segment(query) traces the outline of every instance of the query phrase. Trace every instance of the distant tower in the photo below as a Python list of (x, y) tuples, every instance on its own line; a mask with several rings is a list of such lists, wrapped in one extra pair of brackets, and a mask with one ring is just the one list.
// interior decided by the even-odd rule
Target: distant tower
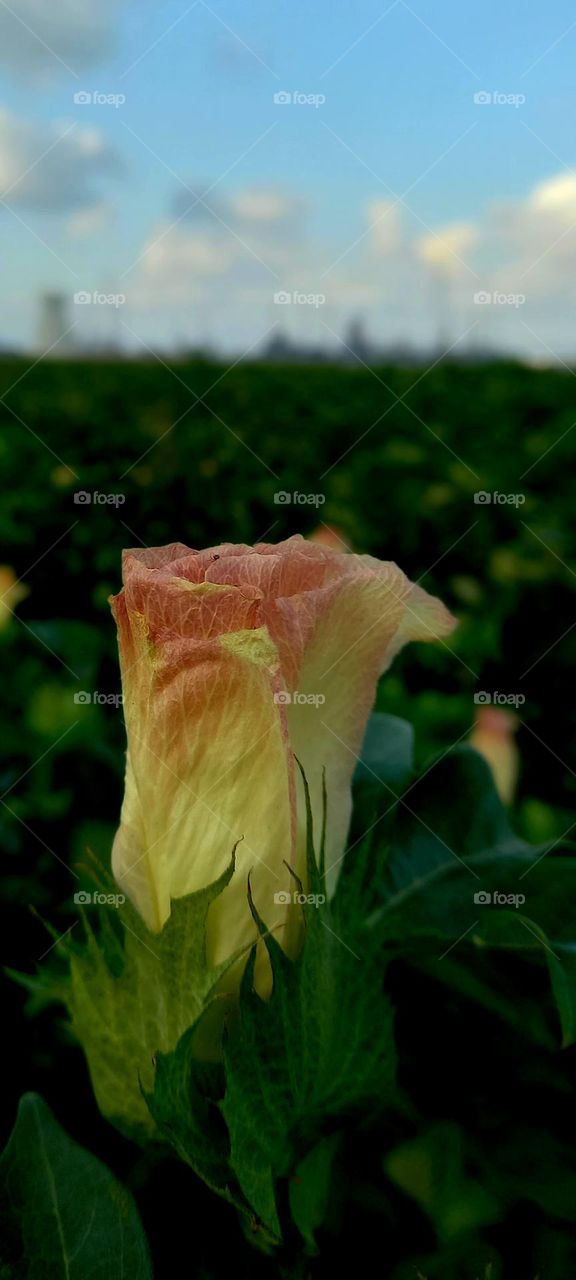
[(54, 347), (54, 354), (63, 354), (70, 345), (64, 337), (70, 327), (67, 312), (68, 300), (65, 294), (53, 292), (42, 295), (40, 303), (40, 313), (38, 339), (38, 346), (41, 351), (47, 352)]
[(352, 319), (348, 327), (345, 338), (345, 346), (348, 350), (347, 354), (351, 354), (357, 358), (361, 362), (368, 364), (374, 359), (374, 351), (371, 342), (367, 336), (363, 319), (358, 317)]

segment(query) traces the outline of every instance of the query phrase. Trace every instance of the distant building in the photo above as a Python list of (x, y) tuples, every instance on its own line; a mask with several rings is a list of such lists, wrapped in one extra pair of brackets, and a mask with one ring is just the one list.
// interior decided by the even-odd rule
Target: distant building
[(38, 335), (38, 346), (40, 351), (47, 353), (53, 350), (55, 355), (62, 355), (70, 351), (72, 344), (68, 335), (70, 324), (68, 313), (68, 299), (65, 294), (51, 292), (43, 295), (40, 301), (40, 311)]
[(378, 362), (381, 354), (367, 335), (363, 319), (356, 317), (350, 322), (344, 338), (344, 349), (341, 357), (345, 361), (351, 357), (360, 363), (369, 365)]
[(275, 330), (270, 337), (263, 345), (260, 351), (260, 359), (269, 363), (310, 364), (338, 363), (340, 357), (338, 351), (323, 347), (315, 347), (308, 344), (295, 341), (281, 330)]

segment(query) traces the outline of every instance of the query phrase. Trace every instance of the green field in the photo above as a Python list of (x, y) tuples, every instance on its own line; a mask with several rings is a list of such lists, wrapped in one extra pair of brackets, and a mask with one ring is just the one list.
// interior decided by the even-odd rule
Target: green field
[[(484, 690), (525, 695), (517, 734), (522, 769), (513, 822), (533, 842), (561, 836), (576, 822), (576, 526), (573, 519), (576, 454), (576, 417), (573, 375), (510, 364), (470, 367), (444, 363), (431, 370), (237, 365), (230, 370), (207, 363), (39, 363), (4, 360), (0, 365), (0, 462), (3, 496), (0, 518), (0, 562), (12, 567), (28, 591), (0, 632), (4, 674), (1, 761), (5, 964), (28, 973), (51, 942), (33, 909), (63, 933), (74, 919), (68, 866), (81, 862), (87, 845), (108, 857), (122, 797), (124, 738), (121, 710), (111, 700), (120, 691), (115, 634), (107, 599), (119, 586), (122, 548), (181, 540), (193, 547), (230, 542), (274, 541), (324, 525), (335, 526), (355, 551), (393, 560), (445, 601), (461, 622), (447, 645), (409, 647), (382, 682), (378, 707), (415, 723), (419, 763), (458, 740), (473, 723), (475, 693)], [(7, 1128), (22, 1090), (32, 1086), (56, 1104), (78, 1138), (112, 1162), (139, 1184), (128, 1143), (109, 1134), (96, 1112), (81, 1059), (51, 1009), (21, 1027), (23, 992), (11, 985), (6, 996), (8, 1047)], [(278, 491), (320, 496), (319, 505), (274, 502)], [(477, 491), (518, 496), (515, 502), (474, 503)], [(77, 492), (116, 496), (115, 502), (74, 503)], [(74, 700), (79, 691), (99, 692), (108, 701), (83, 705)], [(199, 1189), (196, 1213), (214, 1213), (207, 1193)], [(412, 1045), (415, 1054), (423, 1052), (432, 1028)], [(422, 1106), (437, 1121), (428, 1096)], [(148, 1198), (159, 1191), (153, 1174)]]

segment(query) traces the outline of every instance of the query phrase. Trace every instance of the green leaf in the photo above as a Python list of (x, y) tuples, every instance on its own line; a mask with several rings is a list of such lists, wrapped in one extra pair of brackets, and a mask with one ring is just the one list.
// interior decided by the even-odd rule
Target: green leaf
[(362, 840), (366, 831), (370, 830), (376, 822), (382, 822), (383, 812), (392, 810), (399, 794), (412, 778), (414, 766), (414, 731), (409, 723), (395, 716), (382, 713), (373, 713), (369, 719), (359, 761), (353, 778), (353, 809), (349, 842), (352, 847)]
[(142, 1092), (153, 1090), (156, 1054), (170, 1052), (211, 1000), (222, 977), (239, 957), (237, 952), (224, 963), (212, 969), (207, 960), (205, 942), (206, 917), (211, 904), (230, 881), (234, 868), (234, 857), (227, 871), (208, 888), (172, 901), (170, 916), (160, 934), (151, 933), (129, 903), (106, 911), (98, 936), (87, 923), (87, 942), (84, 948), (69, 947), (70, 978), (65, 997), (72, 1019), (72, 1029), (86, 1053), (96, 1098), (102, 1113), (124, 1132), (136, 1138), (158, 1137), (158, 1132)]
[[(276, 976), (283, 961), (276, 957), (274, 971), (275, 990), (267, 1006), (252, 988), (255, 954), (251, 956), (242, 985), (242, 1034), (232, 1036), (225, 1050), (227, 1089), (222, 1109), (231, 1138), (231, 1162), (243, 1192), (258, 1217), (275, 1237), (281, 1238), (281, 1228), (276, 1206), (275, 1176), (289, 1173), (294, 1160), (291, 1132), (291, 1115), (294, 1103), (291, 1075), (283, 1066), (280, 1058), (285, 1050), (285, 1034), (283, 1026), (283, 1011), (279, 1006), (285, 1002), (285, 984)], [(294, 1010), (295, 1037), (300, 1037), (299, 1014)]]
[(450, 1123), (443, 1123), (392, 1150), (385, 1159), (385, 1169), (389, 1177), (404, 1191), (415, 1199), (431, 1219), (441, 1240), (449, 1240), (498, 1218), (498, 1203), (483, 1186), (468, 1175), (465, 1169), (463, 1135), (458, 1126)]
[[(538, 898), (539, 909), (546, 908), (545, 915), (561, 906), (562, 895), (549, 872), (550, 862), (542, 857), (548, 847), (532, 847), (514, 834), (495, 790), (490, 770), (477, 753), (460, 747), (443, 758), (401, 796), (380, 887), (381, 905), (370, 925), (381, 924), (385, 936), (404, 940), (428, 933), (441, 939), (454, 939), (481, 917), (486, 904), (474, 900), (477, 893), (521, 894), (527, 901)], [(553, 861), (564, 866), (560, 876), (571, 881), (576, 871), (576, 861), (557, 858)], [(540, 896), (544, 884), (549, 887), (545, 903)]]
[(456, 747), (435, 763), (400, 796), (393, 858), (388, 869), (388, 879), (399, 888), (415, 880), (422, 871), (430, 872), (433, 867), (456, 861), (458, 857), (465, 860), (475, 853), (497, 848), (508, 853), (529, 851), (530, 846), (515, 835), (496, 791), (491, 771), (481, 755), (466, 747)]
[(224, 1094), (224, 1072), (222, 1063), (203, 1061), (196, 1056), (195, 1047), (199, 1029), (196, 1024), (183, 1034), (173, 1054), (158, 1054), (154, 1090), (145, 1096), (148, 1106), (161, 1134), (174, 1146), (178, 1153), (208, 1185), (229, 1199), (233, 1198), (229, 1189), (233, 1176), (229, 1163), (229, 1143), (228, 1134), (217, 1104)]
[(565, 942), (555, 939), (550, 939), (534, 921), (529, 922), (537, 944), (541, 944), (544, 951), (562, 1034), (562, 1047), (567, 1048), (576, 1042), (576, 942)]
[[(564, 1045), (576, 1039), (575, 944), (573, 902), (576, 895), (576, 859), (560, 850), (557, 840), (543, 846), (531, 846), (514, 834), (495, 789), (490, 771), (477, 752), (458, 747), (438, 762), (400, 797), (388, 855), (379, 877), (380, 904), (369, 917), (368, 928), (377, 930), (384, 943), (408, 951), (417, 947), (418, 958), (441, 959), (457, 943), (462, 956), (470, 946), (508, 948), (548, 966), (562, 1028)], [(442, 965), (436, 964), (436, 976), (441, 976)], [(376, 829), (374, 843), (378, 846), (379, 834)]]
[(152, 1272), (147, 1245), (137, 1211), (131, 1196), (102, 1163), (70, 1138), (58, 1124), (47, 1105), (38, 1095), (28, 1094), (22, 1098), (15, 1127), (0, 1161), (0, 1216), (1, 1228), (0, 1261), (13, 1280), (151, 1280)]
[(572, 1223), (576, 1222), (576, 1159), (573, 1143), (565, 1141), (564, 1134), (559, 1135), (539, 1125), (539, 1117), (527, 1117), (525, 1127), (516, 1127), (502, 1134), (496, 1150), (491, 1150), (484, 1155), (484, 1181), (489, 1180), (495, 1194), (504, 1202), (531, 1201), (556, 1219), (561, 1218)]
[(332, 1134), (319, 1142), (304, 1158), (297, 1166), (290, 1181), (289, 1196), (291, 1215), (311, 1253), (318, 1253), (315, 1234), (326, 1218), (330, 1200), (331, 1184), (334, 1174), (334, 1164), (340, 1143), (340, 1134)]
[[(253, 985), (255, 953), (251, 955), (241, 988), (239, 1029), (232, 1028), (225, 1047), (226, 1093), (222, 1107), (231, 1137), (231, 1162), (243, 1192), (261, 1221), (278, 1238), (282, 1232), (277, 1201), (277, 1181), (288, 1178), (334, 1122), (363, 1112), (367, 1107), (376, 1115), (389, 1103), (394, 1091), (395, 1063), (391, 1006), (383, 990), (384, 971), (379, 940), (365, 937), (362, 951), (357, 951), (358, 922), (335, 915), (328, 901), (304, 906), (305, 944), (296, 962), (290, 961), (254, 911), (271, 960), (274, 989), (268, 1002), (261, 999)], [(311, 880), (319, 884), (317, 870)], [(308, 1239), (313, 1227), (306, 1225)]]
[(576, 1043), (576, 943), (572, 943), (569, 948), (558, 947), (557, 954), (549, 953), (547, 957), (553, 991), (560, 1019), (562, 1031), (562, 1047), (566, 1048)]
[(414, 766), (414, 729), (410, 723), (390, 714), (375, 712), (369, 718), (360, 758), (355, 775), (355, 781), (375, 779), (385, 782), (396, 789), (403, 785), (411, 774)]

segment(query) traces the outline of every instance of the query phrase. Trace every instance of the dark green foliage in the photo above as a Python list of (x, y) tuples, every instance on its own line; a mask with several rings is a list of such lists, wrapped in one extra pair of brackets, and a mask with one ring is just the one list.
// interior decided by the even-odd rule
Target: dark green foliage
[(28, 1093), (22, 1098), (15, 1127), (0, 1161), (0, 1247), (1, 1275), (17, 1280), (153, 1280), (146, 1242), (132, 1197), (100, 1161), (67, 1136), (40, 1097)]
[[(120, 586), (120, 549), (142, 543), (276, 540), (323, 522), (337, 525), (356, 550), (395, 560), (462, 619), (448, 646), (410, 646), (383, 680), (377, 707), (416, 726), (414, 761), (410, 730), (390, 717), (369, 740), (357, 781), (351, 849), (329, 908), (307, 907), (307, 944), (295, 966), (273, 949), (277, 985), (268, 1005), (254, 993), (247, 969), (239, 1015), (226, 1005), (226, 1062), (201, 1057), (194, 1030), (157, 1058), (156, 1075), (130, 1096), (176, 1156), (142, 1167), (140, 1152), (98, 1117), (84, 1063), (53, 1008), (25, 1024), (21, 989), (10, 983), (4, 1002), (6, 1131), (23, 1087), (41, 1091), (85, 1148), (99, 1152), (138, 1196), (159, 1277), (322, 1280), (375, 1263), (387, 1280), (566, 1280), (576, 1274), (575, 1204), (576, 944), (573, 858), (576, 730), (573, 481), (575, 450), (573, 381), (567, 374), (508, 366), (377, 371), (391, 392), (365, 370), (237, 366), (230, 374), (203, 363), (176, 366), (177, 378), (157, 363), (82, 365), (45, 361), (24, 377), (25, 365), (0, 364), (0, 463), (2, 468), (1, 555), (30, 588), (11, 625), (0, 633), (4, 708), (0, 769), (4, 960), (28, 974), (51, 946), (49, 996), (65, 974), (62, 934), (80, 951), (81, 927), (72, 895), (89, 882), (86, 849), (107, 860), (122, 796), (124, 737), (121, 708), (73, 702), (78, 691), (119, 692), (116, 642), (106, 597)], [(474, 692), (483, 689), (525, 694), (517, 736), (521, 757), (519, 797), (513, 821), (501, 811), (480, 761), (464, 750), (432, 762), (466, 735), (474, 715)], [(278, 489), (326, 494), (323, 507), (274, 505)], [(472, 494), (478, 490), (525, 494), (524, 505), (475, 505)], [(473, 903), (478, 890), (525, 894), (518, 908)], [(76, 490), (125, 495), (124, 505), (73, 504)], [(10, 1253), (0, 1280), (36, 1280), (36, 1272), (13, 1271)], [(48, 937), (29, 906), (55, 925)], [(216, 417), (194, 397), (204, 394)]]

